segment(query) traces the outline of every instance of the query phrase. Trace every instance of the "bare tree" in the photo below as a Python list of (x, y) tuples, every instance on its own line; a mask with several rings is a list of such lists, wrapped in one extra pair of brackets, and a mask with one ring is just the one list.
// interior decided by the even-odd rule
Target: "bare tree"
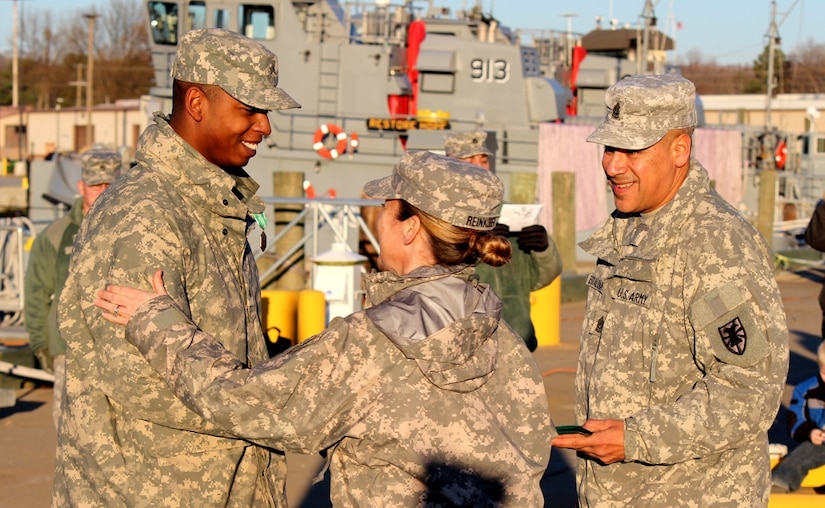
[(720, 94), (733, 94), (742, 93), (744, 85), (748, 80), (752, 79), (753, 73), (748, 66), (725, 66), (718, 64), (715, 58), (704, 55), (699, 50), (691, 50), (679, 60), (682, 74), (687, 78), (694, 82), (699, 95)]
[(103, 0), (100, 7), (93, 5), (75, 9), (56, 23), (50, 11), (35, 8), (24, 12), (22, 18), (20, 63), (21, 103), (33, 105), (38, 108), (53, 107), (56, 97), (64, 97), (66, 105), (83, 105), (86, 99), (80, 94), (86, 89), (82, 85), (86, 78), (85, 70), (88, 49), (89, 23), (86, 14), (96, 14), (94, 41), (94, 94), (93, 103), (98, 104), (124, 98), (134, 98), (147, 93), (153, 78), (148, 34), (142, 2), (138, 0)]
[(790, 54), (791, 66), (790, 72), (791, 88), (794, 93), (821, 93), (825, 92), (825, 44), (818, 44), (811, 38), (804, 43), (800, 43), (794, 51)]

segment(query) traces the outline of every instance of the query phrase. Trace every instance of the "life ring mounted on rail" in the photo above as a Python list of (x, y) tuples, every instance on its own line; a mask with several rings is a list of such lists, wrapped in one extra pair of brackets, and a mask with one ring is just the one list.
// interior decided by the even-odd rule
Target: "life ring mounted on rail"
[[(334, 124), (323, 124), (315, 131), (312, 148), (322, 157), (328, 159), (335, 159), (347, 151), (347, 135), (342, 128)], [(328, 136), (332, 136), (336, 139), (336, 143), (335, 147), (331, 149), (326, 146), (325, 141)]]

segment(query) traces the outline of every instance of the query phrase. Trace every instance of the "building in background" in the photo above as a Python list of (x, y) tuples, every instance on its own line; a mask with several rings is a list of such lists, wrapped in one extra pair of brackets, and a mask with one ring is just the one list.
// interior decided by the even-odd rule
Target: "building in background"
[[(153, 110), (152, 101), (147, 95), (138, 99), (120, 100), (114, 103), (97, 105), (93, 108), (91, 123), (85, 107), (62, 108), (58, 106), (52, 109), (36, 110), (27, 105), (20, 108), (0, 107), (0, 160), (32, 160), (49, 158), (56, 152), (79, 152), (91, 145), (99, 145), (121, 151), (128, 160), (134, 153), (139, 136), (150, 121)], [(87, 130), (90, 124), (92, 132), (91, 143), (87, 143)]]

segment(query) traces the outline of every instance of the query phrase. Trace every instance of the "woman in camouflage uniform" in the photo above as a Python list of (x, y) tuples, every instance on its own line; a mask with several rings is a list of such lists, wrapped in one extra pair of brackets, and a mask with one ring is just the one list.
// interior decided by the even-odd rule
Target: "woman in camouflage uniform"
[[(504, 189), (497, 176), (473, 165), (424, 151), (404, 156), (391, 176), (366, 184), (365, 194), (386, 200), (377, 224), (381, 270), (364, 277), (368, 309), (332, 321), (326, 331), (251, 370), (195, 325), (170, 297), (113, 285), (101, 293), (97, 303), (107, 320), (126, 325), (126, 334), (187, 405), (238, 436), (278, 449), (303, 453), (327, 452), (332, 474), (331, 498), (336, 506), (544, 506), (539, 483), (549, 459), (549, 441), (555, 435), (539, 370), (521, 339), (501, 319), (501, 300), (474, 276), (474, 261), (500, 265), (510, 258), (511, 248), (504, 238), (488, 233), (495, 227)], [(157, 293), (164, 293), (159, 273), (154, 280)]]

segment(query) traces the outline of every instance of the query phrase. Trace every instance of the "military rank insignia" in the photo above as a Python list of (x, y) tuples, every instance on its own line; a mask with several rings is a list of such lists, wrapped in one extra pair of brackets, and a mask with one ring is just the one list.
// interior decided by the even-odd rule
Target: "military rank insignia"
[(737, 317), (718, 328), (722, 341), (726, 348), (732, 353), (740, 356), (744, 354), (747, 346), (747, 333), (739, 318)]

